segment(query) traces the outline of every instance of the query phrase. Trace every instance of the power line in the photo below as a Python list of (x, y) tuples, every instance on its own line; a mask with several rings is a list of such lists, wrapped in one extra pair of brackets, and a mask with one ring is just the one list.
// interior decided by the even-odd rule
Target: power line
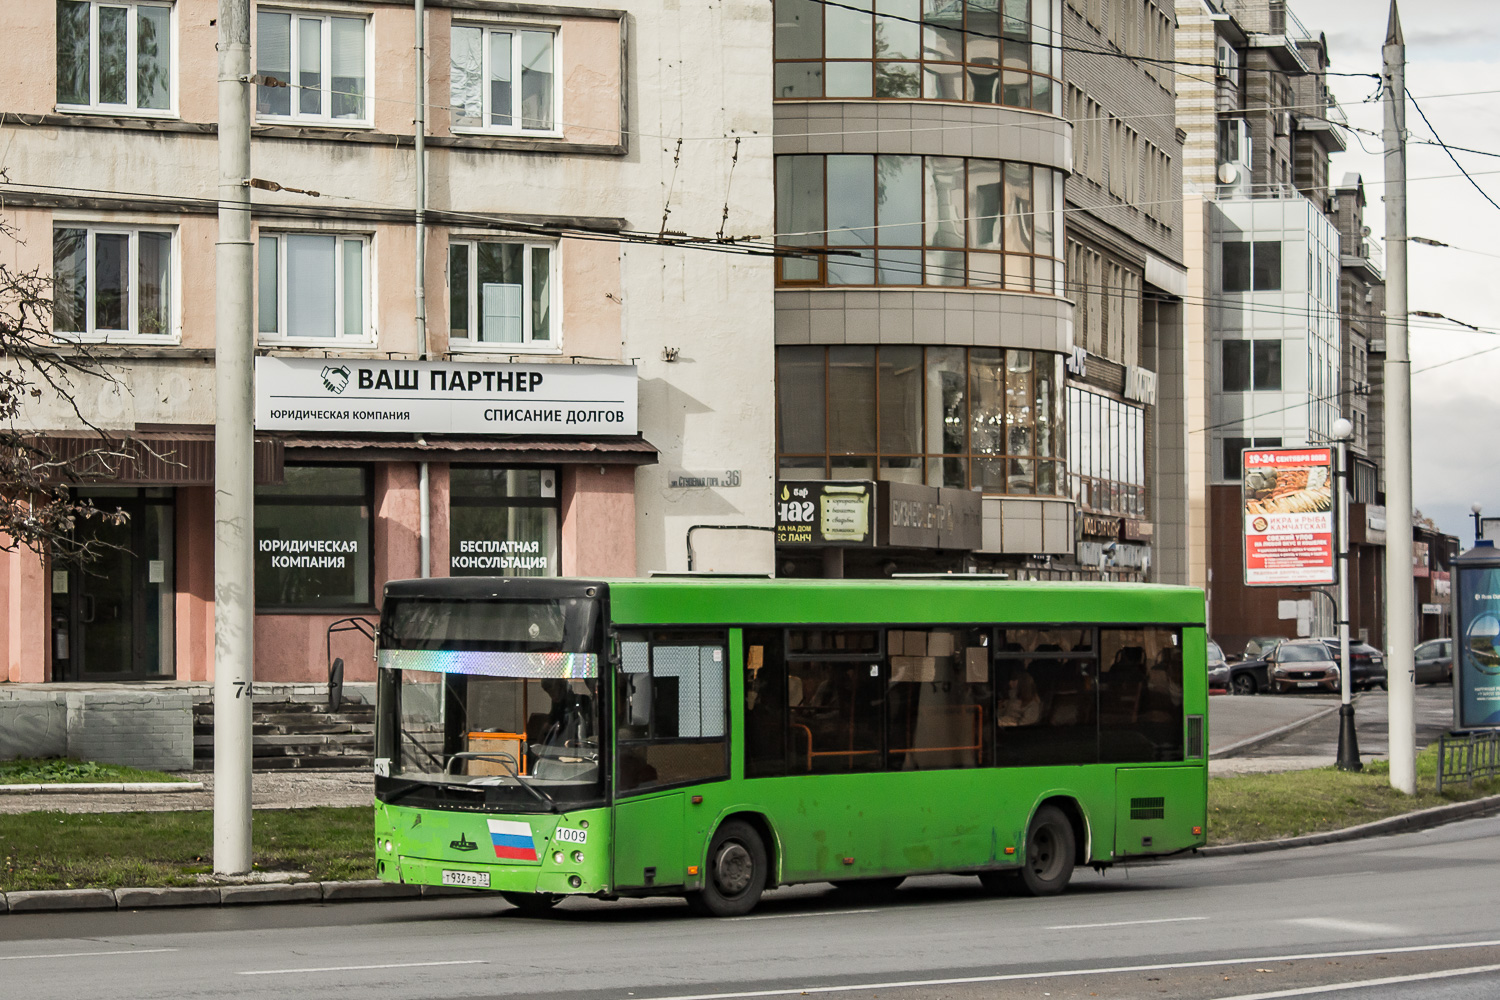
[(1500, 210), (1500, 204), (1486, 192), (1470, 174), (1457, 158), (1452, 149), (1443, 142), (1420, 105), (1408, 90), (1406, 94), (1407, 98), (1432, 133), (1434, 138), (1447, 154), (1449, 158), (1469, 182), (1493, 208)]

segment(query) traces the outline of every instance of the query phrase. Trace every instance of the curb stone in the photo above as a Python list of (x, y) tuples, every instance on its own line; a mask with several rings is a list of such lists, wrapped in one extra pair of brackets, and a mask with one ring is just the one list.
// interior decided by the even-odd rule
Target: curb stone
[(0, 784), (0, 795), (11, 794), (160, 794), (204, 791), (204, 782), (112, 782), (105, 783)]
[(314, 901), (321, 901), (323, 897), (322, 884), (315, 882), (223, 886), (219, 888), (220, 902), (224, 905)]
[(169, 907), (215, 905), (221, 902), (220, 887), (153, 888), (149, 887), (132, 887), (113, 890), (118, 909), (133, 909), (153, 907)]
[(1470, 801), (1434, 807), (1338, 830), (1268, 841), (1205, 847), (1194, 852), (1194, 856), (1209, 857), (1250, 854), (1343, 842), (1428, 829), (1451, 822), (1484, 816), (1500, 812), (1500, 794)]
[(10, 892), (5, 895), (10, 912), (26, 912), (93, 909), (116, 909), (114, 892), (106, 889), (66, 889)]

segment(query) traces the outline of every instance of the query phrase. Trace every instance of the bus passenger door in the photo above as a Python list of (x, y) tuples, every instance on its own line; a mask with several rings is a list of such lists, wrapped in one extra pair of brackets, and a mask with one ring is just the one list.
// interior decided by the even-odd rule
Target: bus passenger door
[(614, 808), (614, 885), (618, 888), (632, 888), (678, 885), (684, 884), (686, 869), (683, 855), (684, 793), (680, 791), (618, 801)]

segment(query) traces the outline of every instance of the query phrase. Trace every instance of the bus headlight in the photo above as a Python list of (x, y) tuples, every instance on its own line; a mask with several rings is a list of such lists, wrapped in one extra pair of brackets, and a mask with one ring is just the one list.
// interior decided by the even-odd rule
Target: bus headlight
[(384, 843), (384, 848), (387, 853), (391, 853), (393, 849), (393, 845), (391, 840), (387, 839)]
[(553, 861), (558, 864), (562, 864), (565, 859), (563, 851), (555, 851), (553, 855)]
[(582, 851), (575, 850), (572, 854), (572, 858), (575, 863), (583, 864), (584, 860), (584, 855)]
[(576, 875), (571, 875), (568, 880), (570, 887), (575, 888), (580, 888), (582, 884), (582, 879)]

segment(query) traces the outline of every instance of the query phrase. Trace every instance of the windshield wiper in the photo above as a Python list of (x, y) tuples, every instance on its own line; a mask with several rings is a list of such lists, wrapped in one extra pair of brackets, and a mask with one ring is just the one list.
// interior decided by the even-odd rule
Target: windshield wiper
[(510, 776), (514, 777), (518, 784), (529, 792), (553, 812), (560, 815), (561, 811), (556, 802), (548, 793), (535, 787), (525, 780), (518, 770), (511, 762), (509, 758), (489, 753), (473, 752), (459, 752), (448, 757), (448, 767), (444, 768), (445, 774), (454, 762), (459, 760), (476, 759), (498, 763), (509, 771)]

